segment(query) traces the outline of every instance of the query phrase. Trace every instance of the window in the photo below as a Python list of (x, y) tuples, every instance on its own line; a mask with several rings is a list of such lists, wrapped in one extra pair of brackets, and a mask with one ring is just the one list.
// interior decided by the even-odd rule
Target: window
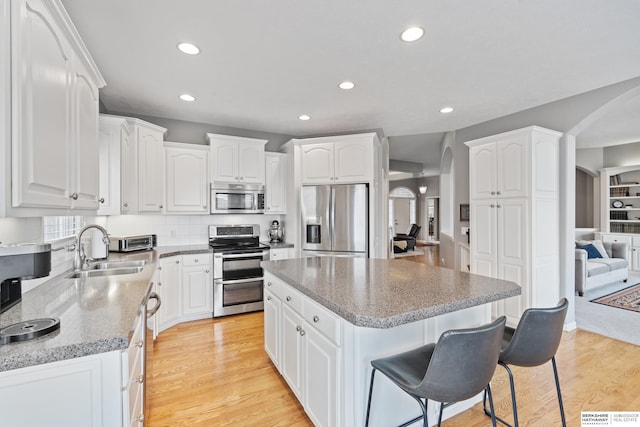
[(79, 231), (85, 226), (85, 218), (82, 216), (53, 216), (49, 217), (43, 217), (43, 234), (45, 242), (50, 242), (76, 236)]

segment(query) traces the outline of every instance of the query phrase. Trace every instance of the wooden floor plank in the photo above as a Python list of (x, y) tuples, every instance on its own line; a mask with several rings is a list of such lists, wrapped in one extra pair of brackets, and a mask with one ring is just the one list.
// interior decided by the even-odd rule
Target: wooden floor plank
[[(162, 333), (155, 344), (152, 372), (149, 382), (152, 392), (149, 426), (308, 426), (312, 425), (295, 397), (270, 361), (263, 348), (263, 313), (259, 312), (218, 319), (210, 319), (182, 324)], [(609, 411), (640, 410), (640, 347), (614, 340), (581, 330), (564, 333), (557, 356), (558, 365), (568, 426), (580, 426), (580, 411)], [(560, 420), (551, 364), (547, 364), (539, 367), (529, 368), (513, 367), (521, 426), (560, 426)], [(498, 366), (492, 382), (497, 412), (507, 420), (512, 421), (508, 381), (504, 370)], [(442, 424), (446, 426), (486, 426), (490, 423), (479, 404)]]
[[(263, 312), (184, 323), (163, 332), (155, 343), (148, 384), (151, 390), (149, 426), (312, 426), (301, 406), (264, 351), (263, 330)], [(580, 411), (640, 411), (640, 347), (580, 330), (563, 333), (557, 360), (568, 426), (580, 426)], [(521, 426), (561, 426), (551, 363), (533, 368), (513, 367)], [(492, 387), (497, 413), (508, 421), (512, 421), (508, 380), (504, 369), (498, 367), (492, 381)], [(490, 423), (479, 404), (442, 424), (448, 427), (487, 427)], [(423, 247), (425, 255), (410, 258), (429, 265), (438, 265), (439, 255), (438, 246)]]

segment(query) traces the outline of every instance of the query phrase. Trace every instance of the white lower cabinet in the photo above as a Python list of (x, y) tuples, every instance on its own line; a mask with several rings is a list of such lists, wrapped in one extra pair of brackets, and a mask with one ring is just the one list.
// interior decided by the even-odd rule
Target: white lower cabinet
[(309, 327), (303, 330), (307, 332), (303, 337), (305, 358), (304, 373), (304, 406), (308, 415), (316, 426), (334, 426), (339, 423), (337, 406), (339, 402), (335, 397), (339, 382), (340, 368), (340, 348), (327, 339), (313, 327)]
[(341, 371), (341, 349), (342, 337), (339, 318), (290, 286), (265, 272), (265, 308), (264, 312), (265, 338), (265, 349), (295, 395), (303, 405), (307, 414), (316, 426), (342, 426), (342, 416), (340, 406), (342, 395), (339, 387)]
[(269, 254), (269, 260), (271, 261), (287, 259), (289, 258), (289, 250), (286, 248), (279, 248), (277, 249), (270, 249)]
[(145, 358), (145, 339), (144, 323), (141, 311), (135, 321), (135, 325), (128, 349), (122, 353), (122, 376), (123, 426), (140, 427), (144, 426), (144, 382), (146, 381), (144, 368)]
[(167, 257), (159, 260), (159, 278), (157, 286), (157, 292), (161, 299), (162, 305), (156, 314), (157, 330), (159, 332), (177, 324), (180, 310), (180, 293), (179, 295), (181, 277), (180, 262), (180, 257)]
[(129, 346), (126, 350), (119, 350), (0, 372), (0, 425), (5, 426), (43, 427), (55, 426), (76, 427), (119, 427), (123, 426), (140, 427), (144, 426), (144, 349), (145, 341), (144, 321), (141, 310), (135, 320)]
[(160, 332), (182, 322), (212, 317), (213, 311), (213, 290), (212, 267), (212, 256), (207, 253), (161, 258), (159, 262), (159, 280), (156, 288), (163, 304), (156, 314), (157, 331)]
[(281, 329), (282, 335), (282, 349), (280, 371), (294, 393), (299, 400), (303, 402), (303, 369), (304, 355), (303, 336), (304, 332), (303, 325), (303, 318), (287, 305), (283, 305), (282, 310), (282, 325)]
[(213, 312), (213, 284), (211, 270), (211, 255), (207, 254), (200, 255), (188, 255), (183, 256), (182, 279), (182, 310), (180, 314), (181, 321), (187, 319), (193, 320), (204, 317), (211, 317)]
[(279, 345), (280, 341), (281, 303), (280, 299), (268, 289), (267, 289), (265, 284), (264, 299), (264, 330), (265, 350), (276, 367), (280, 367), (280, 352)]
[(98, 427), (121, 426), (123, 419), (121, 381), (121, 350), (6, 371), (0, 373), (0, 425), (7, 426), (43, 427), (48, 426), (83, 427)]

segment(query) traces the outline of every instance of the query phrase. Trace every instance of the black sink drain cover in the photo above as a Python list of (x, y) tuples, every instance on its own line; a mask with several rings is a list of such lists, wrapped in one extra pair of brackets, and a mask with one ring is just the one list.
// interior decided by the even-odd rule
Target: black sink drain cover
[(60, 328), (60, 322), (58, 318), (42, 318), (19, 322), (0, 329), (0, 345), (5, 344), (33, 339), (48, 334)]

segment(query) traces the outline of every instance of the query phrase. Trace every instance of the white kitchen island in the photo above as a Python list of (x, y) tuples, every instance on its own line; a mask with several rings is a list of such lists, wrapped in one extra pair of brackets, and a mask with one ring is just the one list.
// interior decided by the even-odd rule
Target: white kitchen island
[[(511, 282), (400, 260), (317, 257), (266, 262), (262, 264), (265, 271), (265, 350), (316, 426), (363, 426), (371, 371), (370, 361), (435, 341), (447, 329), (473, 327), (491, 320), (490, 302), (519, 295), (520, 287)], [(370, 426), (398, 425), (419, 415), (421, 410), (415, 401), (381, 375), (376, 378), (373, 399)], [(447, 418), (468, 408), (480, 400), (478, 396), (446, 409), (443, 416)], [(437, 406), (430, 402), (428, 410), (431, 425), (437, 421)]]

